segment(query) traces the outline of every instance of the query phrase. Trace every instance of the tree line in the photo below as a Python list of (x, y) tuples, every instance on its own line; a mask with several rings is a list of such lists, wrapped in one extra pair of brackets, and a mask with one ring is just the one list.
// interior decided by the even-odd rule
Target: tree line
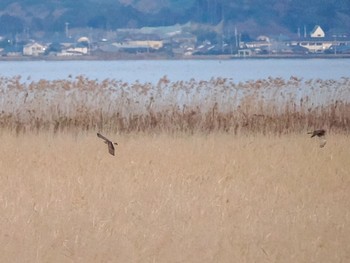
[(69, 23), (70, 27), (80, 27), (99, 28), (109, 30), (120, 28), (151, 26), (166, 26), (178, 23), (185, 23), (189, 21), (208, 24), (216, 24), (223, 20), (228, 24), (242, 24), (249, 22), (259, 26), (269, 28), (275, 25), (291, 32), (296, 32), (297, 28), (306, 27), (310, 29), (316, 24), (320, 24), (326, 30), (334, 29), (345, 30), (350, 27), (350, 1), (344, 0), (259, 0), (154, 0), (151, 7), (146, 0), (77, 0), (73, 1), (65, 0), (61, 1), (51, 0), (43, 2), (39, 0), (24, 0), (18, 1), (2, 0), (0, 4), (0, 34), (14, 34), (28, 31), (63, 32), (65, 28), (65, 22)]

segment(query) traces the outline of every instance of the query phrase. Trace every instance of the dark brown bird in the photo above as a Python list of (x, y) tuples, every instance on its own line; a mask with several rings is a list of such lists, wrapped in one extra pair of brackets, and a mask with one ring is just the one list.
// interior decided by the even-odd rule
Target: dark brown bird
[(312, 134), (311, 137), (311, 138), (315, 136), (316, 136), (320, 137), (325, 136), (326, 132), (324, 129), (317, 129), (319, 130), (315, 130), (312, 132), (308, 132), (308, 134)]
[(326, 130), (322, 129), (317, 129), (319, 130), (315, 130), (312, 132), (308, 132), (308, 134), (311, 134), (311, 138), (315, 137), (316, 135), (320, 140), (320, 147), (323, 148), (326, 144), (327, 142), (325, 138)]
[[(112, 141), (111, 141), (101, 134), (99, 133), (97, 133), (97, 136), (102, 139), (104, 140), (104, 141), (108, 146), (108, 150), (110, 154), (114, 156), (115, 154), (115, 149)], [(115, 142), (114, 144), (117, 145), (119, 144)]]

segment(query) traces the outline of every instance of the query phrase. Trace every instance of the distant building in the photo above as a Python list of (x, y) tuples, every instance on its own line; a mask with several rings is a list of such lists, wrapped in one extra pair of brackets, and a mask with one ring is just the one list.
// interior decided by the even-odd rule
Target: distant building
[(76, 41), (79, 43), (85, 43), (83, 42), (88, 43), (90, 42), (89, 38), (85, 37), (81, 37)]
[(159, 40), (134, 40), (136, 41), (130, 40), (132, 41), (128, 41), (120, 43), (115, 43), (111, 44), (113, 45), (122, 51), (131, 52), (146, 52), (150, 50), (158, 50), (162, 48), (163, 46), (163, 41)]
[(238, 57), (243, 57), (252, 56), (253, 54), (252, 50), (250, 49), (242, 49), (238, 50)]
[(312, 39), (308, 39), (310, 40), (306, 40), (299, 43), (299, 45), (305, 48), (311, 53), (322, 53), (333, 45), (333, 41), (331, 40), (320, 40), (316, 41)]
[(163, 41), (159, 40), (139, 40), (135, 41), (130, 41), (127, 43), (131, 46), (140, 47), (145, 47), (157, 50), (163, 47)]
[(299, 50), (306, 50), (306, 53), (323, 53), (327, 50), (333, 45), (335, 44), (333, 39), (325, 37), (325, 33), (322, 28), (318, 25), (316, 25), (312, 31), (310, 33), (310, 37), (308, 37), (296, 40), (290, 42), (291, 47), (295, 50), (295, 46), (299, 46), (303, 48)]
[(42, 45), (38, 43), (35, 42), (33, 43), (28, 44), (23, 47), (23, 55), (28, 56), (39, 56), (44, 54), (46, 49), (46, 46)]
[(245, 45), (248, 49), (259, 49), (263, 48), (264, 49), (268, 49), (271, 45), (271, 43), (266, 41), (252, 41), (250, 42), (246, 42)]
[(322, 28), (318, 25), (317, 24), (311, 32), (310, 35), (311, 38), (323, 38), (325, 37), (325, 33)]
[(60, 53), (57, 53), (57, 56), (76, 56), (87, 55), (89, 51), (87, 47), (72, 47), (70, 48), (62, 50)]

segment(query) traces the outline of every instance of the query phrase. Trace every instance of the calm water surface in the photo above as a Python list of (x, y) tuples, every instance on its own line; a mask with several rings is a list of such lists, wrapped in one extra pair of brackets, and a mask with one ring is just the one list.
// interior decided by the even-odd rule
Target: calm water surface
[(221, 77), (228, 78), (236, 82), (254, 80), (271, 77), (281, 77), (287, 79), (293, 76), (305, 79), (339, 79), (343, 77), (350, 77), (350, 59), (266, 59), (252, 60), (154, 60), (110, 61), (0, 61), (0, 76), (11, 77), (20, 75), (23, 81), (27, 81), (44, 79), (49, 80), (67, 79), (70, 76), (75, 77), (79, 75), (83, 75), (90, 79), (95, 79), (101, 81), (105, 79), (114, 79), (129, 82), (135, 82), (135, 81), (156, 83), (161, 78), (166, 75), (171, 81), (186, 80), (193, 78), (197, 80), (208, 80), (213, 77)]

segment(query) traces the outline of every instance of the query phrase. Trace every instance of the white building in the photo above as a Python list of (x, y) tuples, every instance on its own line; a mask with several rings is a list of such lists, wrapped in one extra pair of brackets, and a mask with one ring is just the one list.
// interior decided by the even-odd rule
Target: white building
[(35, 42), (33, 43), (28, 44), (23, 47), (23, 55), (30, 56), (39, 56), (44, 54), (46, 49), (46, 46), (42, 45), (38, 43)]
[(310, 37), (315, 38), (323, 38), (325, 37), (325, 33), (322, 28), (318, 25), (316, 25), (312, 31), (311, 30)]

